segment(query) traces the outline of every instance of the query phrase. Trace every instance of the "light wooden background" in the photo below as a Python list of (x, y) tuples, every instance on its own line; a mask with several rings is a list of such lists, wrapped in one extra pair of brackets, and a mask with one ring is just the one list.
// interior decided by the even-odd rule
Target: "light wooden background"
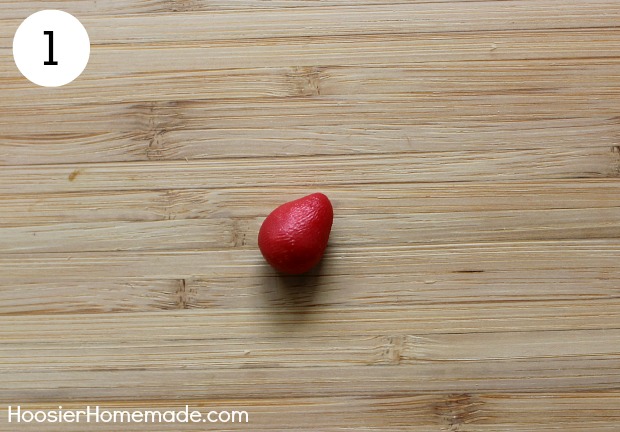
[[(35, 409), (100, 405), (104, 408), (149, 408), (244, 409), (250, 413), (250, 425), (217, 425), (208, 430), (290, 431), (620, 431), (620, 2), (616, 0), (435, 1), (339, 0), (54, 1), (50, 2), (0, 0), (0, 431), (110, 431), (110, 425), (11, 425), (6, 422), (6, 405)], [(279, 203), (316, 191), (325, 192), (333, 201), (336, 217), (328, 251), (321, 268), (306, 277), (280, 277), (264, 265), (255, 241), (261, 221)], [(12, 36), (20, 22), (32, 12), (60, 8), (78, 17), (90, 33), (92, 48), (88, 68), (73, 84), (55, 89), (36, 88), (19, 74), (11, 57)], [(132, 425), (114, 428), (125, 431), (205, 430), (205, 425)]]

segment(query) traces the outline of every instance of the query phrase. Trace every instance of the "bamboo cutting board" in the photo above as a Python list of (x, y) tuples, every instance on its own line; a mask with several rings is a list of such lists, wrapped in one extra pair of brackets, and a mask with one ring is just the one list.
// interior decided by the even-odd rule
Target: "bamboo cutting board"
[[(0, 431), (236, 431), (620, 431), (620, 186), (620, 3), (616, 0), (427, 1), (259, 0), (11, 2), (0, 0)], [(265, 265), (257, 248), (256, 234), (264, 217), (279, 203), (320, 190), (333, 200), (336, 217), (327, 253), (319, 269), (300, 277), (281, 277)], [(75, 82), (60, 88), (39, 88), (20, 75), (11, 56), (12, 38), (20, 22), (33, 12), (57, 7), (78, 17), (92, 40), (89, 66)], [(248, 424), (9, 424), (7, 406), (36, 410), (63, 408), (146, 409), (246, 410)]]

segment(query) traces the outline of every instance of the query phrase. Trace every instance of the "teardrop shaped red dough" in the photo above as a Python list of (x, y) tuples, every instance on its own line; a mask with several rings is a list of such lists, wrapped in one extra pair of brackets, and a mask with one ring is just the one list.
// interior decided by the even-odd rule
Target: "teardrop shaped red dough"
[(261, 252), (268, 263), (278, 271), (290, 274), (301, 274), (313, 268), (321, 259), (327, 245), (333, 222), (333, 208), (329, 199), (323, 193), (315, 193), (284, 204), (278, 207), (267, 216), (260, 229), (258, 237), (258, 244)]

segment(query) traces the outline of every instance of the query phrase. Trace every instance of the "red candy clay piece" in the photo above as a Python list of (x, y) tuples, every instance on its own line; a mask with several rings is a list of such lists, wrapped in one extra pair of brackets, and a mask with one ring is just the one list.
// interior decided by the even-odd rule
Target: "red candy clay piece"
[(327, 245), (333, 221), (333, 208), (327, 196), (321, 193), (315, 193), (299, 199), (283, 204), (270, 213), (261, 226), (258, 237), (258, 244), (261, 252), (268, 263), (277, 270), (283, 273), (294, 274), (301, 274), (311, 269), (320, 261)]

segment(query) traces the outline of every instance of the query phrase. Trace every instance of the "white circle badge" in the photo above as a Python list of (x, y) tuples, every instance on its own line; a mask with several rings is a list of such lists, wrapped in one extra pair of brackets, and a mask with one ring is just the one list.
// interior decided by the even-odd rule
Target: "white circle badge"
[(15, 34), (13, 41), (13, 54), (15, 62), (20, 72), (29, 80), (35, 84), (46, 87), (57, 87), (70, 83), (80, 75), (87, 65), (90, 53), (90, 41), (87, 31), (77, 18), (66, 12), (58, 10), (44, 10), (32, 14), (21, 23)]

